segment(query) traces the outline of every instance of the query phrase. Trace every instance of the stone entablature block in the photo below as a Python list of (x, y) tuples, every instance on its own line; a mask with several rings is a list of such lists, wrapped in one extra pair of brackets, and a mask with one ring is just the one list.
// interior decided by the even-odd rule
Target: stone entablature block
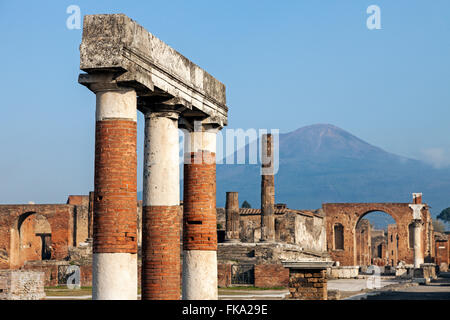
[(102, 14), (98, 15), (85, 15), (84, 20), (82, 42), (80, 48), (80, 68), (90, 75), (80, 74), (79, 83), (89, 85), (89, 76), (101, 72), (115, 72), (115, 81), (119, 86), (134, 87), (138, 96), (146, 96), (170, 98), (179, 98), (183, 105), (189, 110), (201, 113), (210, 118), (209, 120), (222, 126), (227, 125), (227, 113), (225, 85), (149, 32), (130, 18), (123, 14)]

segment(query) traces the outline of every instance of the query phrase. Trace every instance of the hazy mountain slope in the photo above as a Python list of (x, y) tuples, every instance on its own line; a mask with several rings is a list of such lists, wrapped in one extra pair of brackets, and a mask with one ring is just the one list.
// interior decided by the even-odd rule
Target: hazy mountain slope
[[(369, 144), (349, 133), (332, 125), (317, 124), (301, 128), (286, 134), (280, 134), (280, 162), (279, 171), (275, 178), (276, 188), (276, 202), (287, 203), (290, 208), (318, 209), (323, 202), (411, 202), (411, 192), (423, 192), (424, 200), (432, 206), (432, 214), (437, 214), (444, 208), (450, 205), (450, 199), (447, 203), (447, 196), (450, 190), (450, 169), (436, 169), (422, 162), (395, 155)], [(217, 192), (218, 206), (224, 205), (226, 191), (239, 191), (240, 202), (247, 200), (255, 207), (259, 207), (260, 199), (260, 165), (224, 165), (217, 165)]]

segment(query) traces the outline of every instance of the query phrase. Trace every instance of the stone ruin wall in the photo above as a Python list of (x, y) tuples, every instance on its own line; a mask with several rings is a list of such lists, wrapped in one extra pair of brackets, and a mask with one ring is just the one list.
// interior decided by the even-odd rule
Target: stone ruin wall
[(9, 270), (7, 271), (0, 271), (0, 300), (40, 300), (45, 298), (44, 285), (44, 272), (20, 271), (13, 271)]
[[(286, 210), (285, 214), (275, 212), (275, 241), (283, 243), (299, 245), (306, 251), (317, 252), (322, 252), (327, 251), (326, 242), (326, 220), (321, 210), (316, 212), (306, 211)], [(261, 215), (258, 209), (243, 211), (255, 211), (255, 213), (240, 213), (240, 241), (244, 243), (253, 243), (259, 241), (261, 233)], [(217, 222), (219, 226), (218, 232), (220, 238), (220, 232), (224, 232), (226, 223), (225, 218), (225, 208), (217, 208)]]

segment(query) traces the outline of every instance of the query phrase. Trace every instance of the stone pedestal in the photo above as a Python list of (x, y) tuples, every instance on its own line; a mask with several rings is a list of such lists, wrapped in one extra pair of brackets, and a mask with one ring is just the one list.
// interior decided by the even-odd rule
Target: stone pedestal
[(309, 300), (327, 300), (327, 283), (326, 270), (333, 262), (324, 261), (310, 262), (286, 262), (282, 264), (289, 269), (289, 285), (290, 299)]

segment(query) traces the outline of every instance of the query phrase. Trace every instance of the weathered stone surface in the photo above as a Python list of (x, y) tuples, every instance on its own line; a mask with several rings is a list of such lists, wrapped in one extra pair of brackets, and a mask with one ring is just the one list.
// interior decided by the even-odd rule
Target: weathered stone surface
[(90, 77), (101, 71), (111, 71), (115, 73), (115, 82), (120, 86), (127, 86), (135, 88), (138, 96), (159, 96), (167, 98), (175, 97), (180, 99), (182, 105), (189, 109), (199, 111), (210, 117), (210, 120), (223, 126), (227, 124), (227, 112), (225, 86), (205, 71), (143, 28), (124, 14), (102, 14), (98, 15), (85, 15), (84, 20), (82, 42), (80, 48), (80, 68), (91, 75), (80, 74), (79, 83), (89, 85)]
[(40, 300), (45, 298), (44, 285), (44, 273), (40, 272), (9, 270), (4, 271), (0, 271), (0, 300)]
[(328, 279), (348, 279), (357, 278), (358, 274), (359, 274), (359, 270), (358, 266), (332, 266), (334, 267), (327, 268), (327, 275)]

